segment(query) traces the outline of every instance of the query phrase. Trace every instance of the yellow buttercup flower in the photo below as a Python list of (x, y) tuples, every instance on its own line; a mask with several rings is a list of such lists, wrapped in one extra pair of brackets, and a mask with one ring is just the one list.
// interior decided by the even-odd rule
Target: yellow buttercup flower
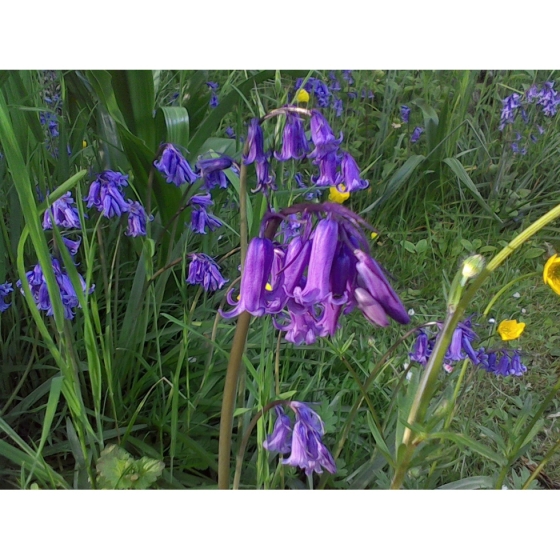
[(344, 184), (340, 184), (338, 188), (334, 186), (330, 187), (329, 192), (328, 200), (334, 202), (338, 203), (340, 204), (346, 200), (350, 197), (350, 192), (346, 192), (346, 187)]
[(296, 101), (299, 103), (308, 103), (310, 98), (309, 93), (304, 89), (300, 89), (297, 93), (296, 97)]
[(557, 253), (549, 258), (545, 265), (543, 272), (543, 279), (545, 284), (549, 285), (556, 294), (560, 295), (560, 258)]
[(374, 231), (373, 233), (372, 231), (370, 236), (372, 240), (375, 240), (379, 235), (378, 233)]
[(87, 141), (85, 140), (84, 139), (82, 145), (84, 149), (87, 147)]
[(500, 335), (503, 341), (515, 340), (520, 337), (523, 332), (525, 328), (526, 324), (521, 322), (519, 323), (515, 320), (504, 320), (499, 324), (497, 331)]

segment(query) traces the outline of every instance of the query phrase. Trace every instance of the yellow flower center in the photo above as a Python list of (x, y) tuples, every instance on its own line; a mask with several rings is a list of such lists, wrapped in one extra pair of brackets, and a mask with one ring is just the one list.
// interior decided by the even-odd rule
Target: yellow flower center
[(501, 337), (503, 341), (515, 340), (520, 337), (525, 328), (526, 324), (521, 322), (519, 323), (515, 320), (505, 320), (500, 323), (497, 330)]
[(305, 89), (301, 89), (297, 92), (296, 99), (298, 103), (308, 103), (310, 98), (309, 94)]
[(347, 188), (344, 184), (339, 184), (338, 188), (334, 186), (330, 187), (329, 192), (328, 200), (340, 204), (346, 200), (350, 197), (350, 193), (346, 192)]
[(556, 254), (550, 257), (545, 265), (543, 272), (543, 279), (545, 284), (549, 285), (556, 294), (560, 295), (560, 257)]
[[(271, 284), (267, 282), (265, 286), (265, 290), (268, 291), (272, 291), (273, 288), (272, 288)], [(237, 301), (241, 300), (240, 299), (240, 295), (237, 295), (236, 298)]]

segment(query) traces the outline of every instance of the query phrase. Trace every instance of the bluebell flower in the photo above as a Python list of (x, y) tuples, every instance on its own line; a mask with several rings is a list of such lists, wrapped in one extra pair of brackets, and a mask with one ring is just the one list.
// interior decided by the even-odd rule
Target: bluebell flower
[(225, 130), (225, 134), (230, 138), (235, 139), (236, 137), (235, 131), (234, 131), (232, 127), (227, 127)]
[(324, 433), (324, 426), (322, 421), (318, 414), (305, 404), (297, 401), (292, 401), (289, 406), (295, 412), (296, 420), (293, 430), (291, 445), (291, 453), (289, 457), (283, 460), (283, 464), (300, 468), (304, 470), (307, 476), (311, 476), (313, 472), (320, 474), (325, 470), (332, 474), (336, 473), (336, 466), (332, 456), (322, 441)]
[[(273, 211), (265, 217), (261, 225), (261, 236), (271, 219), (281, 217), (286, 224), (280, 231), (275, 246), (267, 238), (257, 237), (250, 241), (237, 304), (231, 292), (227, 296), (228, 304), (236, 306), (230, 311), (222, 314), (225, 318), (232, 318), (245, 310), (256, 317), (265, 314), (275, 315), (273, 322), (278, 329), (286, 332), (286, 340), (295, 344), (312, 344), (318, 337), (331, 336), (337, 331), (342, 316), (358, 308), (367, 320), (376, 325), (387, 326), (390, 318), (404, 325), (410, 321), (409, 315), (385, 277), (381, 268), (367, 252), (369, 248), (367, 239), (359, 227), (365, 224), (361, 218), (340, 204), (326, 202), (317, 204), (301, 204), (302, 210), (281, 215)], [(291, 230), (291, 224), (297, 224), (296, 231)], [(318, 215), (314, 226), (313, 215)], [(283, 234), (285, 242), (280, 243)]]
[(406, 105), (402, 105), (400, 111), (401, 118), (404, 124), (409, 123), (410, 116), (411, 112), (411, 109)]
[(430, 343), (427, 333), (423, 330), (419, 330), (412, 352), (409, 355), (410, 359), (421, 364), (425, 366), (430, 358), (433, 347), (433, 343)]
[(193, 200), (197, 197), (192, 197), (190, 203), (193, 207), (191, 218), (191, 230), (196, 233), (202, 234), (206, 234), (206, 227), (211, 231), (213, 231), (224, 225), (220, 220), (213, 215), (208, 213), (206, 210), (206, 205), (193, 204)]
[(337, 150), (343, 138), (342, 132), (338, 140), (335, 136), (326, 118), (317, 110), (312, 110), (312, 115), (310, 120), (311, 134), (311, 138), (316, 148), (309, 155), (310, 158), (321, 158), (327, 154)]
[[(54, 274), (59, 291), (59, 296), (64, 309), (64, 317), (70, 320), (74, 318), (74, 309), (80, 306), (76, 292), (67, 273), (63, 270), (59, 262), (56, 258), (52, 257), (51, 260)], [(38, 263), (32, 270), (26, 273), (26, 277), (33, 297), (38, 309), (42, 311), (46, 311), (47, 316), (52, 316), (54, 313), (47, 287), (46, 281), (41, 267)], [(84, 295), (86, 292), (87, 286), (81, 274), (77, 273)], [(16, 283), (18, 288), (23, 292), (21, 280)], [(92, 293), (95, 287), (93, 284), (88, 293)]]
[(213, 231), (224, 224), (214, 216), (208, 213), (206, 209), (214, 204), (213, 203), (210, 193), (205, 193), (192, 196), (188, 204), (193, 208), (191, 216), (191, 231), (201, 234), (206, 234), (206, 227)]
[(240, 291), (237, 303), (233, 298), (231, 289), (227, 295), (228, 304), (236, 306), (229, 312), (219, 311), (224, 318), (229, 319), (245, 311), (259, 318), (267, 312), (278, 312), (282, 308), (277, 305), (272, 305), (272, 292), (266, 290), (274, 259), (274, 246), (270, 240), (258, 237), (252, 239), (248, 245), (244, 271), (241, 280)]
[(50, 230), (53, 226), (52, 221), (54, 217), (54, 222), (57, 227), (68, 229), (81, 229), (81, 225), (79, 215), (70, 191), (69, 191), (53, 203), (45, 212), (42, 225), (44, 230)]
[(411, 136), (410, 141), (412, 143), (416, 143), (419, 139), (424, 130), (422, 127), (416, 127), (413, 132)]
[(217, 186), (223, 189), (227, 188), (228, 179), (223, 171), (233, 166), (233, 160), (228, 156), (223, 154), (215, 158), (198, 159), (196, 167), (204, 181), (204, 187), (210, 190)]
[(542, 89), (542, 94), (537, 104), (543, 107), (542, 111), (546, 116), (551, 117), (555, 115), (558, 109), (558, 105), (560, 104), (560, 94), (554, 90), (554, 82), (544, 82)]
[(164, 145), (163, 151), (159, 160), (154, 161), (154, 165), (165, 177), (167, 183), (173, 183), (178, 187), (185, 183), (193, 184), (199, 177), (192, 169), (188, 162), (176, 147), (169, 143)]
[(218, 87), (219, 89), (219, 84), (216, 82), (210, 81), (205, 84), (213, 91), (217, 91)]
[[(148, 218), (145, 210), (143, 206), (140, 202), (129, 200), (128, 221), (128, 226), (125, 234), (132, 237), (145, 236), (146, 234), (146, 226)], [(150, 220), (152, 220), (154, 216), (150, 216)]]
[(11, 303), (7, 303), (3, 300), (7, 295), (13, 291), (12, 283), (8, 282), (0, 284), (0, 312), (4, 312), (10, 307)]
[(306, 137), (302, 119), (297, 115), (289, 112), (286, 116), (286, 121), (283, 132), (282, 145), (282, 149), (280, 153), (274, 151), (274, 157), (280, 161), (286, 161), (290, 159), (301, 159), (306, 156), (309, 150), (308, 142)]
[(488, 352), (484, 361), (481, 361), (481, 367), (490, 373), (493, 373), (498, 376), (506, 377), (512, 375), (517, 377), (521, 376), (527, 371), (527, 367), (522, 362), (520, 352), (519, 350), (513, 350), (511, 357), (507, 349), (501, 349)]
[(342, 99), (338, 98), (334, 98), (331, 107), (335, 112), (336, 117), (341, 117), (343, 113), (343, 104)]
[(63, 236), (62, 240), (64, 244), (67, 248), (69, 252), (72, 256), (76, 255), (79, 249), (81, 242), (81, 237), (80, 239), (79, 237), (77, 241), (75, 241)]
[(338, 231), (338, 222), (333, 219), (326, 218), (319, 221), (314, 232), (309, 260), (307, 278), (304, 288), (296, 287), (293, 292), (295, 301), (302, 305), (308, 306), (320, 303), (327, 299), (331, 293), (330, 276), (331, 267), (334, 259), (337, 247)]
[(312, 181), (318, 186), (336, 186), (343, 182), (343, 175), (338, 170), (341, 159), (339, 155), (336, 151), (329, 151), (313, 160), (313, 163), (319, 167), (319, 175), (315, 177), (312, 177)]
[(270, 452), (277, 452), (281, 454), (288, 454), (291, 450), (291, 445), (292, 431), (290, 417), (284, 413), (281, 406), (277, 406), (273, 408), (277, 414), (277, 418), (274, 425), (273, 431), (266, 439), (263, 443), (263, 448)]
[(507, 124), (511, 124), (514, 122), (516, 115), (516, 109), (521, 108), (521, 97), (518, 93), (514, 93), (506, 98), (502, 101), (502, 110), (499, 128), (499, 130), (503, 130)]
[(219, 99), (216, 93), (212, 92), (211, 95), (209, 103), (210, 108), (214, 108), (218, 107), (219, 103)]
[(316, 78), (313, 83), (313, 93), (317, 100), (317, 102), (320, 107), (325, 108), (329, 106), (331, 94), (327, 85), (322, 81)]
[(360, 178), (360, 170), (354, 158), (348, 153), (344, 151), (341, 163), (341, 168), (343, 176), (343, 182), (346, 188), (346, 192), (352, 192), (358, 190), (366, 189), (369, 185), (369, 181)]
[(108, 170), (103, 172), (98, 175), (96, 180), (91, 184), (88, 196), (83, 200), (87, 202), (87, 208), (95, 207), (104, 217), (111, 218), (115, 216), (120, 217), (123, 212), (127, 212), (129, 208), (128, 203), (124, 200), (122, 188), (128, 185), (128, 175), (124, 175), (120, 173)]
[(350, 85), (351, 85), (355, 82), (354, 81), (351, 70), (343, 70), (342, 72), (342, 76), (345, 81)]
[(263, 192), (266, 196), (269, 190), (276, 190), (277, 188), (275, 181), (275, 177), (270, 168), (270, 164), (268, 159), (264, 158), (263, 160), (255, 162), (256, 177), (257, 181), (256, 188), (251, 192)]
[(526, 98), (529, 103), (533, 102), (535, 99), (539, 100), (542, 96), (542, 91), (538, 88), (536, 84), (532, 84), (529, 89), (525, 92)]
[(248, 133), (248, 152), (246, 156), (243, 156), (243, 163), (246, 165), (256, 162), (261, 162), (265, 159), (264, 146), (264, 137), (262, 129), (259, 123), (259, 118), (253, 118), (250, 123)]
[(332, 73), (329, 73), (330, 82), (329, 86), (331, 91), (341, 91), (341, 86), (335, 74), (331, 72)]
[(191, 259), (188, 276), (186, 282), (193, 285), (200, 285), (206, 291), (215, 291), (222, 288), (228, 280), (223, 277), (219, 267), (213, 259), (204, 253), (195, 253), (190, 255)]

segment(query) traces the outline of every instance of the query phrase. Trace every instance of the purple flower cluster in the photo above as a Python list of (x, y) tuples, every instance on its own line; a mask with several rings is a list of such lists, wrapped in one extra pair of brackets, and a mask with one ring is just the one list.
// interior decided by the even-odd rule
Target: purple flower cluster
[(185, 183), (192, 184), (200, 177), (192, 169), (188, 162), (177, 148), (172, 144), (168, 143), (163, 146), (162, 153), (160, 159), (155, 161), (154, 165), (165, 177), (167, 183), (173, 183), (178, 187)]
[(7, 295), (13, 291), (12, 285), (9, 281), (5, 283), (0, 285), (0, 312), (4, 312), (10, 307), (11, 303), (7, 303), (3, 300)]
[(95, 180), (91, 183), (88, 195), (84, 200), (87, 204), (87, 208), (95, 208), (105, 217), (110, 219), (114, 217), (121, 217), (123, 213), (128, 213), (128, 225), (126, 235), (133, 237), (142, 236), (146, 236), (146, 228), (147, 220), (153, 220), (152, 216), (147, 216), (144, 207), (138, 202), (130, 200), (125, 201), (124, 196), (123, 187), (128, 186), (128, 176), (111, 170), (107, 170), (99, 174)]
[[(355, 160), (350, 154), (339, 149), (343, 136), (336, 137), (327, 120), (318, 110), (312, 110), (310, 119), (311, 139), (313, 150), (309, 152), (311, 145), (306, 136), (303, 121), (292, 106), (285, 106), (284, 110), (287, 116), (283, 134), (282, 151), (273, 153), (277, 160), (284, 161), (294, 159), (311, 158), (313, 162), (318, 168), (319, 174), (311, 178), (313, 182), (318, 187), (334, 186), (338, 188), (343, 183), (346, 188), (343, 192), (351, 192), (369, 187), (369, 181), (360, 178), (360, 170)], [(267, 192), (268, 188), (275, 189), (274, 177), (271, 173), (268, 156), (264, 151), (264, 136), (259, 120), (255, 118), (251, 122), (248, 135), (249, 150), (248, 155), (244, 157), (244, 164), (256, 163), (257, 186), (254, 192), (261, 191)]]
[(275, 406), (277, 417), (273, 431), (263, 444), (264, 449), (282, 454), (290, 454), (288, 458), (283, 460), (283, 464), (303, 469), (308, 477), (314, 472), (321, 474), (325, 470), (333, 475), (336, 471), (336, 466), (333, 457), (321, 440), (324, 435), (324, 425), (319, 415), (306, 404), (296, 401), (291, 401), (288, 405), (295, 415), (295, 423), (292, 430), (291, 418), (285, 413), (281, 406)]
[(197, 194), (190, 198), (188, 205), (192, 206), (191, 223), (191, 230), (196, 233), (202, 234), (206, 234), (206, 227), (211, 231), (213, 231), (223, 225), (223, 223), (213, 215), (208, 213), (206, 209), (214, 204), (209, 191), (204, 194)]
[(301, 89), (303, 89), (309, 93), (314, 95), (317, 100), (318, 105), (323, 108), (328, 108), (329, 106), (332, 94), (331, 93), (328, 86), (321, 80), (316, 78), (311, 77), (306, 79), (300, 78), (297, 79), (294, 86), (296, 94)]
[(209, 81), (210, 82), (206, 82), (206, 84), (211, 91), (211, 96), (210, 100), (209, 105), (212, 108), (216, 108), (219, 104), (218, 96), (217, 95), (217, 91), (219, 88), (219, 84), (215, 82)]
[[(408, 323), (410, 319), (400, 300), (388, 282), (379, 264), (370, 256), (367, 240), (361, 229), (366, 223), (355, 214), (340, 204), (326, 202), (319, 204), (304, 204), (285, 210), (283, 214), (268, 214), (261, 225), (261, 236), (252, 239), (249, 245), (238, 298), (234, 298), (232, 289), (227, 295), (228, 303), (235, 307), (227, 312), (222, 312), (222, 316), (229, 319), (245, 311), (255, 316), (272, 315), (275, 326), (286, 333), (286, 340), (297, 345), (314, 343), (317, 337), (333, 336), (340, 325), (340, 317), (356, 308), (374, 325), (389, 326), (389, 317), (402, 324)], [(270, 220), (286, 219), (295, 213), (299, 214), (300, 228), (286, 243), (275, 243), (262, 236)]]
[[(60, 298), (64, 308), (64, 317), (71, 320), (74, 316), (74, 308), (80, 307), (78, 297), (69, 277), (56, 258), (52, 257), (51, 260)], [(39, 263), (32, 270), (26, 273), (27, 282), (28, 282), (35, 302), (39, 310), (47, 312), (47, 316), (51, 316), (54, 314), (50, 297), (48, 291), (45, 277)], [(87, 287), (85, 281), (81, 275), (77, 272), (84, 295), (86, 293)], [(19, 289), (23, 292), (21, 279), (16, 284)], [(92, 286), (88, 293), (92, 292), (96, 286)]]
[(223, 277), (219, 267), (213, 259), (204, 253), (195, 253), (190, 255), (191, 259), (188, 276), (186, 282), (193, 285), (200, 285), (206, 291), (215, 291), (222, 288), (228, 280)]
[(53, 203), (46, 211), (43, 218), (43, 222), (42, 226), (44, 230), (49, 230), (53, 228), (53, 219), (56, 226), (60, 228), (71, 229), (81, 229), (81, 225), (79, 215), (72, 196), (70, 190)]
[(89, 208), (93, 207), (99, 211), (102, 215), (108, 218), (119, 217), (125, 212), (129, 211), (129, 204), (125, 201), (122, 188), (128, 186), (128, 175), (124, 175), (119, 172), (108, 170), (99, 174), (96, 179), (90, 186), (88, 195), (84, 200)]
[[(469, 358), (473, 364), (478, 366), (487, 371), (502, 376), (512, 375), (521, 376), (528, 369), (521, 362), (520, 351), (514, 350), (510, 357), (510, 353), (505, 349), (494, 350), (486, 352), (484, 347), (474, 348), (473, 343), (478, 337), (472, 327), (471, 318), (459, 323), (452, 336), (451, 342), (444, 358), (444, 365), (448, 370), (457, 362)], [(412, 351), (409, 355), (410, 359), (425, 366), (428, 362), (440, 333), (435, 336), (429, 336), (425, 330), (421, 329), (418, 334)], [(437, 327), (441, 328), (443, 324), (439, 323)]]
[[(539, 122), (539, 112), (535, 109), (540, 107), (540, 112), (547, 118), (555, 117), (560, 105), (560, 93), (554, 89), (554, 82), (545, 82), (542, 86), (532, 85), (522, 94), (514, 93), (503, 100), (500, 121), (499, 130), (504, 130), (508, 125), (516, 123), (523, 128), (526, 136), (533, 143), (538, 142), (538, 135), (544, 134), (544, 129)], [(530, 142), (521, 143), (523, 137), (518, 131), (514, 131), (516, 136), (515, 141), (510, 144), (512, 152), (516, 154), (525, 155), (528, 151)], [(520, 114), (522, 122), (516, 119)]]

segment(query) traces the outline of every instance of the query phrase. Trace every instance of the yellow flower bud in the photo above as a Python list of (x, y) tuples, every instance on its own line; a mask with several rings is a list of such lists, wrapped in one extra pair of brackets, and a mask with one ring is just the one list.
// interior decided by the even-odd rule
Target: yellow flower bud
[(83, 140), (82, 145), (83, 148), (85, 149), (87, 146), (88, 145), (86, 140)]
[(526, 324), (521, 322), (519, 323), (515, 320), (504, 320), (499, 324), (497, 331), (500, 335), (503, 341), (515, 340), (520, 337), (523, 332), (525, 328)]
[(339, 184), (338, 188), (334, 186), (330, 187), (329, 192), (328, 200), (337, 203), (341, 204), (350, 197), (350, 193), (346, 191), (346, 186), (343, 184)]
[(549, 258), (545, 265), (543, 272), (543, 277), (544, 283), (551, 287), (556, 294), (560, 295), (560, 258), (557, 253)]
[(310, 98), (309, 93), (304, 89), (299, 89), (296, 96), (296, 101), (299, 103), (308, 103)]

